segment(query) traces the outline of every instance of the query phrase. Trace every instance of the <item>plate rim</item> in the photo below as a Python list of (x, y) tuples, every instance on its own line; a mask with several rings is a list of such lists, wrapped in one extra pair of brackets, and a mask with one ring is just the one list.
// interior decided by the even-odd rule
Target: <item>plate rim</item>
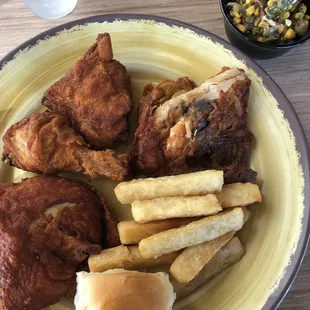
[(22, 50), (36, 45), (38, 41), (48, 37), (55, 36), (60, 31), (71, 28), (78, 25), (84, 25), (97, 22), (113, 22), (117, 20), (125, 21), (132, 20), (148, 20), (153, 21), (171, 26), (176, 26), (191, 30), (195, 33), (210, 38), (213, 42), (217, 42), (223, 45), (227, 49), (233, 52), (234, 56), (245, 62), (246, 66), (254, 71), (262, 79), (265, 86), (279, 103), (279, 108), (283, 111), (285, 119), (288, 121), (295, 138), (296, 148), (300, 155), (299, 162), (302, 168), (304, 180), (304, 215), (302, 219), (302, 231), (295, 252), (291, 257), (291, 264), (286, 267), (286, 271), (281, 279), (278, 287), (268, 298), (262, 309), (265, 310), (277, 309), (286, 296), (297, 276), (306, 253), (310, 238), (310, 170), (309, 163), (310, 154), (307, 139), (301, 123), (293, 106), (281, 89), (263, 68), (258, 65), (255, 61), (228, 42), (214, 34), (201, 28), (188, 23), (173, 19), (154, 15), (142, 14), (111, 14), (97, 15), (71, 21), (54, 27), (42, 32), (26, 41), (5, 55), (0, 61), (0, 72), (6, 63), (14, 59), (15, 55)]

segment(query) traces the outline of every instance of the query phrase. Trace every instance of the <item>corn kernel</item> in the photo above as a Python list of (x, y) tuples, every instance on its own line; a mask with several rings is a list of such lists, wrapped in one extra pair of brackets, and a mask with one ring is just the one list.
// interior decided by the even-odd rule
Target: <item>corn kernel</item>
[(241, 14), (239, 12), (234, 10), (233, 13), (233, 17), (236, 18), (241, 18)]
[(294, 30), (291, 28), (290, 28), (286, 31), (285, 36), (285, 38), (288, 40), (290, 40), (294, 38), (296, 34)]
[(255, 11), (255, 9), (254, 5), (251, 6), (246, 9), (246, 15), (249, 16), (253, 15)]
[(259, 8), (257, 8), (254, 13), (255, 16), (259, 16)]
[(233, 22), (237, 25), (238, 24), (240, 24), (241, 20), (240, 18), (233, 18)]
[(278, 31), (279, 35), (280, 34), (284, 31), (285, 27), (283, 24), (279, 24)]
[(261, 22), (257, 25), (260, 27), (265, 29), (269, 28), (269, 25), (267, 21), (261, 20)]
[(299, 12), (300, 13), (295, 13), (294, 16), (295, 19), (303, 19), (304, 18), (304, 14)]
[(289, 12), (284, 12), (280, 13), (280, 18), (284, 20), (288, 18), (289, 18), (290, 14)]
[(249, 5), (253, 4), (254, 0), (246, 0), (245, 4)]
[(246, 30), (245, 26), (241, 24), (238, 24), (237, 27), (241, 32), (245, 32)]
[(262, 37), (258, 37), (257, 41), (262, 42), (264, 42), (264, 38)]
[(305, 20), (310, 20), (310, 15), (305, 15)]
[(277, 0), (270, 0), (267, 2), (267, 6), (270, 7), (272, 4), (277, 2)]
[(299, 9), (299, 12), (303, 13), (304, 15), (307, 11), (307, 6), (303, 4), (302, 3)]

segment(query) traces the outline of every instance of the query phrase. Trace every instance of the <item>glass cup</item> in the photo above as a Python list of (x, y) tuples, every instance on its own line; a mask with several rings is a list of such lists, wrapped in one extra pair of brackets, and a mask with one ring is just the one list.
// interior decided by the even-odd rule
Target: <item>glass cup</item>
[(25, 5), (35, 14), (40, 17), (46, 19), (57, 19), (65, 16), (69, 14), (75, 7), (77, 3), (77, 0), (24, 0)]

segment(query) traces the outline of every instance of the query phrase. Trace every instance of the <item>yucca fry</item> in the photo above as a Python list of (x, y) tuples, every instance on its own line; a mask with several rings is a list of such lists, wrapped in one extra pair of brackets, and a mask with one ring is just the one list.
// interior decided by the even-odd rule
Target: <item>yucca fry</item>
[(194, 279), (200, 272), (204, 267), (224, 245), (232, 239), (236, 231), (231, 231), (220, 237), (209, 241), (186, 248), (176, 259), (170, 267), (170, 271), (174, 278), (181, 283), (187, 283)]
[(179, 196), (198, 196), (221, 191), (223, 184), (223, 171), (213, 170), (206, 170), (208, 171), (203, 171), (173, 176), (160, 177), (156, 178), (138, 179), (126, 182), (122, 182), (117, 185), (115, 189), (115, 194), (118, 200), (123, 204), (131, 203), (137, 200), (148, 200), (156, 198)]
[(244, 219), (244, 213), (241, 208), (236, 208), (230, 211), (225, 211), (219, 214), (207, 217), (178, 228), (172, 229), (158, 233), (140, 241), (139, 245), (139, 249), (143, 257), (146, 258), (158, 257), (164, 254), (168, 254), (190, 246), (191, 246), (215, 239), (233, 230), (237, 231), (242, 228)]
[(121, 246), (113, 247), (115, 248), (106, 249), (95, 255), (91, 255), (88, 260), (88, 262), (89, 268), (91, 272), (102, 272), (110, 269), (117, 268), (124, 268), (126, 263), (130, 262), (131, 260), (131, 256), (129, 251), (127, 247), (123, 245), (119, 245)]
[(190, 223), (201, 218), (192, 217), (194, 218), (181, 218), (162, 220), (152, 222), (142, 223), (138, 223), (134, 221), (122, 221), (118, 223), (118, 230), (120, 238), (122, 244), (138, 244), (141, 240), (146, 238), (150, 236), (166, 230), (179, 227)]
[(148, 259), (143, 258), (137, 246), (126, 246), (122, 245), (120, 246), (103, 250), (99, 254), (90, 256), (88, 261), (90, 272), (103, 272), (110, 269), (120, 268), (129, 269), (136, 269), (141, 268), (150, 267), (161, 264), (170, 264), (176, 259), (180, 252), (171, 253), (167, 255), (163, 255), (155, 259), (154, 258)]
[(170, 264), (177, 258), (180, 253), (181, 252), (176, 252), (165, 255), (163, 255), (155, 259), (154, 258), (148, 259), (143, 258), (138, 248), (138, 246), (129, 246), (128, 249), (131, 257), (131, 261), (127, 261), (124, 266), (125, 269), (135, 269), (147, 267), (150, 267), (162, 264)]
[(223, 209), (224, 208), (228, 208), (240, 206), (246, 206), (252, 204), (256, 202), (261, 202), (262, 198), (258, 185), (250, 183), (234, 183), (230, 184), (224, 185), (221, 192), (216, 194), (219, 201)]
[(250, 217), (251, 216), (251, 212), (247, 209), (249, 208), (243, 207), (242, 206), (242, 210), (244, 214), (244, 223), (246, 223)]
[[(231, 231), (220, 237), (216, 239), (192, 246), (185, 249), (176, 259), (170, 267), (170, 271), (174, 278), (181, 283), (187, 283), (194, 279), (201, 271), (204, 267), (224, 245), (232, 239), (236, 232), (237, 231)], [(244, 223), (248, 220), (251, 214), (249, 210), (245, 207), (241, 207), (244, 214)]]
[(241, 260), (242, 257), (245, 253), (244, 249), (238, 237), (233, 237), (230, 241), (221, 248), (209, 262), (202, 270), (197, 277), (196, 277), (191, 281), (189, 283), (185, 284), (180, 283), (171, 276), (170, 275), (170, 280), (174, 287), (178, 300), (186, 296), (194, 291), (209, 281), (225, 269)]
[(132, 202), (132, 213), (134, 220), (141, 223), (158, 220), (172, 218), (177, 218), (212, 215), (219, 213), (222, 209), (215, 195), (211, 194), (203, 196), (175, 197), (158, 198), (150, 200), (136, 201)]

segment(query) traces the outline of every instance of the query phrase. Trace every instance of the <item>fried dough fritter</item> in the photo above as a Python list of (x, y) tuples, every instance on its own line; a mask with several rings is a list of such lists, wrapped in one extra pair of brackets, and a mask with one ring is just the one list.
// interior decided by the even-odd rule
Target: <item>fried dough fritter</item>
[[(69, 294), (75, 288), (76, 274), (77, 270), (81, 268), (89, 255), (99, 253), (103, 247), (115, 246), (119, 244), (118, 236), (114, 241), (109, 234), (114, 235), (117, 230), (116, 224), (105, 211), (107, 207), (102, 205), (100, 197), (88, 186), (81, 182), (53, 176), (37, 176), (18, 183), (0, 184), (0, 301), (4, 310), (37, 310), (57, 302)], [(107, 222), (108, 217), (111, 222)]]
[[(175, 82), (171, 81), (166, 81), (156, 86), (147, 85), (141, 101), (139, 111), (139, 122), (132, 149), (132, 161), (134, 168), (144, 174), (155, 176), (177, 174), (206, 169), (216, 169), (225, 170), (225, 183), (256, 181), (256, 172), (248, 168), (248, 162), (251, 146), (254, 136), (247, 127), (247, 108), (251, 81), (247, 77), (242, 69), (224, 67), (221, 72), (197, 87), (184, 87), (180, 82), (184, 77)], [(180, 89), (184, 90), (180, 95)]]
[(102, 149), (110, 146), (115, 141), (120, 138), (125, 138), (128, 126), (127, 114), (129, 113), (131, 108), (130, 87), (131, 85), (130, 78), (125, 67), (119, 62), (113, 59), (113, 54), (110, 35), (106, 33), (99, 34), (96, 41), (76, 64), (67, 72), (65, 76), (55, 83), (45, 92), (42, 103), (52, 111), (66, 116), (70, 121), (75, 130), (82, 135), (88, 144), (97, 149)]
[(60, 172), (82, 172), (89, 177), (105, 176), (113, 180), (121, 181), (128, 175), (128, 156), (124, 154), (116, 155), (112, 150), (98, 151), (90, 150), (82, 137), (75, 132), (69, 125), (68, 119), (61, 115), (46, 111), (46, 112), (33, 114), (28, 118), (24, 119), (10, 127), (3, 138), (4, 146), (2, 160), (11, 165), (21, 169), (37, 173), (52, 174)]

